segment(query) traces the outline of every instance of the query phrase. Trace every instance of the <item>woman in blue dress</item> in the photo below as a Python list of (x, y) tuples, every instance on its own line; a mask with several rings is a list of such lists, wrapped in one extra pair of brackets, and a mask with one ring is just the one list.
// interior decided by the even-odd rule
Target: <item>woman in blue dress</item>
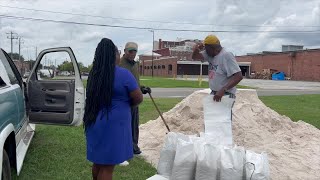
[(115, 165), (119, 164), (124, 161), (131, 159), (133, 155), (131, 124), (131, 107), (136, 106), (143, 101), (143, 96), (139, 87), (133, 75), (127, 70), (116, 65), (119, 61), (120, 57), (117, 49), (113, 42), (109, 39), (105, 38), (100, 41), (96, 49), (94, 60), (92, 69), (89, 74), (86, 92), (86, 102), (84, 118), (84, 123), (87, 146), (87, 159), (93, 163), (92, 172), (93, 179), (102, 180), (112, 180), (112, 176)]

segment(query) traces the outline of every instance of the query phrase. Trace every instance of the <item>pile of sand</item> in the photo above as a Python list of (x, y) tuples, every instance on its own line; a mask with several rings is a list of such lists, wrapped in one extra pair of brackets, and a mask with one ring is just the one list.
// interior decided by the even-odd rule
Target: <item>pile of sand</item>
[[(315, 180), (320, 178), (320, 130), (302, 121), (297, 122), (293, 122), (287, 117), (279, 115), (278, 113), (267, 107), (259, 100), (255, 91), (249, 90), (243, 91), (238, 91), (235, 105), (233, 109), (233, 133), (234, 143), (259, 153), (263, 151), (268, 153), (270, 165), (271, 178), (276, 180), (291, 179)], [(172, 132), (181, 132), (185, 134), (197, 134), (203, 131), (203, 111), (202, 98), (208, 95), (208, 91), (198, 91), (189, 96), (169, 111), (163, 114)], [(160, 118), (140, 126), (140, 146), (147, 161), (151, 163), (156, 167), (167, 131)]]

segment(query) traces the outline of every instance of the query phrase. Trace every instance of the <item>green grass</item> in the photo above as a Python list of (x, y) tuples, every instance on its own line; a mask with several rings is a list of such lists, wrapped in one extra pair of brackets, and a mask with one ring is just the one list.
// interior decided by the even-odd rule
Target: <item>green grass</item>
[(298, 96), (271, 96), (259, 97), (266, 105), (276, 111), (280, 114), (285, 115), (292, 119), (294, 121), (302, 120), (308, 123), (313, 125), (319, 129), (320, 129), (320, 95), (300, 95)]
[[(144, 86), (147, 86), (153, 88), (209, 88), (209, 85), (207, 81), (202, 81), (201, 85), (199, 85), (199, 81), (181, 80), (176, 80), (171, 78), (155, 77), (140, 77), (140, 84)], [(244, 89), (254, 89), (253, 87), (238, 85), (237, 84), (237, 88)], [(87, 81), (85, 80), (83, 80), (83, 82), (85, 86), (87, 85)]]
[[(154, 106), (150, 98), (145, 98), (142, 107), (141, 105), (139, 110), (140, 112), (140, 123), (143, 124), (150, 120), (154, 120), (155, 118), (159, 117), (159, 115)], [(162, 113), (166, 112), (174, 107), (172, 106), (174, 105), (181, 101), (183, 99), (177, 98), (154, 98), (154, 100), (156, 104)]]
[[(82, 127), (71, 127), (53, 126), (37, 125), (35, 136), (29, 149), (19, 178), (15, 176), (13, 179), (25, 180), (62, 179), (70, 180), (77, 179), (81, 180), (84, 179), (91, 179), (91, 163), (86, 160), (86, 149), (84, 132)], [(156, 173), (156, 169), (142, 159), (136, 157), (130, 161), (130, 165), (126, 167), (116, 167), (114, 178), (116, 180), (122, 180), (126, 179), (135, 180), (141, 180), (150, 177)], [(140, 107), (140, 122), (144, 123), (150, 120), (155, 119), (159, 116), (151, 103), (151, 100), (146, 98)], [(182, 100), (177, 98), (161, 99), (155, 99), (155, 100), (162, 112), (168, 111), (170, 109), (176, 104)]]
[(199, 86), (199, 82), (197, 81), (181, 80), (177, 80), (169, 78), (155, 77), (140, 77), (140, 84), (146, 86), (154, 88), (208, 88), (209, 86), (208, 82), (203, 80), (201, 86)]

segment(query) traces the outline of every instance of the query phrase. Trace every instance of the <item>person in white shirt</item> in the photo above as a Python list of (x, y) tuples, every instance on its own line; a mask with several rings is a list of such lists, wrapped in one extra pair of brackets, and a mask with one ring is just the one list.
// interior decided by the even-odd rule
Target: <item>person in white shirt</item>
[(194, 46), (193, 51), (192, 58), (195, 60), (200, 60), (209, 62), (208, 72), (209, 80), (209, 85), (213, 95), (214, 95), (213, 100), (219, 102), (224, 95), (228, 95), (232, 98), (235, 98), (236, 86), (243, 78), (241, 70), (233, 54), (229, 52), (223, 47), (222, 47), (218, 38), (214, 35), (208, 35), (205, 39), (203, 44), (199, 43)]

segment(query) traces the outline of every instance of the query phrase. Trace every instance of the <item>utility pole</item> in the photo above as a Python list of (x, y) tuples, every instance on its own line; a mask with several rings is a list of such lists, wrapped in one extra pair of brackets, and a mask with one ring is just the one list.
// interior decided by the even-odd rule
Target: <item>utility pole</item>
[(152, 51), (152, 78), (154, 75), (154, 62), (153, 64), (154, 58), (154, 51), (153, 53), (154, 49), (154, 30), (153, 29), (149, 31), (153, 33), (153, 38), (152, 42), (153, 46)]
[(37, 46), (35, 46), (35, 62), (37, 59), (37, 55), (38, 57), (37, 50)]
[(24, 71), (24, 60), (22, 60), (22, 62), (21, 61), (21, 43), (23, 43), (23, 41), (21, 41), (22, 39), (21, 35), (18, 39), (19, 39), (19, 43), (18, 41), (19, 45), (19, 55), (18, 60), (19, 58), (19, 63), (21, 63), (22, 63), (21, 69), (20, 73), (22, 74), (26, 73)]
[(17, 38), (19, 39), (19, 62), (21, 59), (20, 60), (21, 53), (21, 44), (25, 43), (22, 41), (22, 37)]
[[(11, 32), (5, 34), (10, 34), (10, 36), (6, 36), (8, 37), (6, 38), (11, 40), (11, 59), (13, 59), (13, 39), (18, 39), (17, 34), (18, 36), (18, 34), (11, 31)], [(15, 35), (17, 36), (14, 36)]]

